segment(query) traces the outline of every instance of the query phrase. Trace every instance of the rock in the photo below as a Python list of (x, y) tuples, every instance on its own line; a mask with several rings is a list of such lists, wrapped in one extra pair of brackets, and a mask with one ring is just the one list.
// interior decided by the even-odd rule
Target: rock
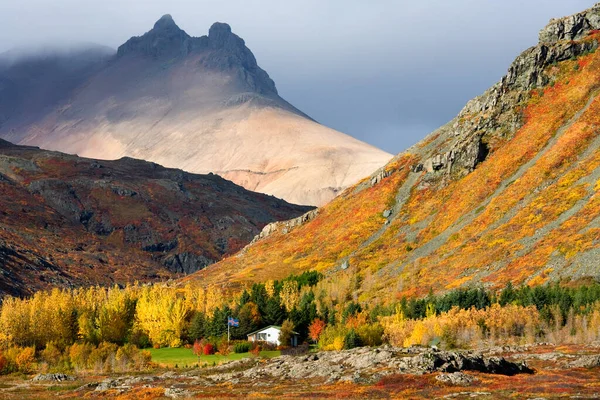
[(189, 274), (200, 270), (214, 263), (215, 261), (204, 256), (195, 254), (188, 252), (183, 252), (183, 253), (171, 255), (166, 258), (163, 263), (164, 266), (171, 271), (178, 273), (182, 273)]
[(72, 381), (76, 380), (74, 376), (67, 375), (63, 373), (49, 373), (47, 374), (38, 374), (32, 378), (32, 381), (50, 381), (55, 382)]
[(467, 386), (478, 380), (478, 379), (470, 375), (465, 374), (461, 372), (455, 372), (453, 373), (443, 373), (437, 376), (436, 375), (436, 380), (448, 384), (462, 386)]
[(271, 235), (276, 232), (280, 231), (286, 234), (295, 228), (304, 224), (314, 219), (318, 214), (318, 209), (314, 209), (296, 218), (285, 221), (280, 221), (271, 223), (266, 225), (258, 235), (254, 237), (254, 238), (250, 244), (252, 244)]
[(404, 359), (404, 365), (400, 364), (401, 369), (409, 371), (432, 372), (436, 371), (445, 372), (455, 372), (467, 370), (475, 371), (494, 374), (513, 375), (524, 373), (534, 373), (524, 362), (518, 363), (511, 362), (501, 357), (485, 357), (481, 354), (469, 352), (426, 352), (416, 356), (416, 357)]
[(391, 175), (393, 171), (388, 171), (382, 168), (373, 174), (371, 178), (371, 186), (373, 186), (377, 184), (387, 177)]
[(175, 398), (189, 398), (193, 397), (193, 393), (189, 391), (184, 389), (178, 388), (166, 388), (164, 394), (166, 397)]
[(572, 368), (591, 368), (600, 367), (600, 355), (591, 355), (587, 356), (582, 356), (568, 364)]
[(540, 32), (539, 37), (540, 42), (549, 43), (555, 43), (562, 40), (575, 40), (584, 37), (589, 31), (593, 30), (600, 29), (600, 4), (597, 4), (589, 9), (580, 13), (570, 16), (558, 19), (554, 19)]

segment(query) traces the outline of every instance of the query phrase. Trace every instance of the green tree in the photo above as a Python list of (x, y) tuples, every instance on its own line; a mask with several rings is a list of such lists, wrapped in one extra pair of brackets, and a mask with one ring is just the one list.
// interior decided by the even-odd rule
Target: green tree
[(291, 346), (291, 342), (294, 332), (293, 334), (294, 328), (294, 324), (291, 320), (287, 319), (282, 324), (279, 336), (279, 340), (281, 345), (284, 346)]

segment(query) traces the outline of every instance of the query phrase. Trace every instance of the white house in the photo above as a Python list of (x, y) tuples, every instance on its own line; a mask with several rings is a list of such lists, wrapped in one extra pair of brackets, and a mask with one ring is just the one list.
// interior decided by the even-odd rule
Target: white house
[[(279, 338), (280, 334), (281, 328), (280, 326), (271, 325), (266, 327), (248, 334), (248, 341), (257, 342), (266, 342), (277, 346), (281, 345)], [(295, 348), (298, 344), (298, 333), (292, 332), (293, 333), (291, 341), (292, 342), (288, 344)]]

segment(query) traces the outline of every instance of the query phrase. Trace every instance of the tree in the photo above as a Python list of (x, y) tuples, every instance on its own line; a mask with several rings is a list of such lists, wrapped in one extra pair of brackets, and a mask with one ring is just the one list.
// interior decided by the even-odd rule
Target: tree
[(207, 330), (207, 321), (205, 315), (201, 312), (196, 312), (192, 318), (189, 330), (189, 334), (190, 338), (194, 340), (198, 340), (203, 338), (207, 336), (206, 332)]
[(198, 361), (200, 360), (200, 356), (203, 355), (203, 345), (200, 340), (195, 340), (193, 347), (193, 351), (196, 356), (198, 357)]
[(283, 283), (282, 289), (280, 293), (281, 300), (281, 304), (285, 307), (286, 311), (289, 312), (299, 303), (300, 295), (298, 287), (298, 283), (294, 280), (288, 280)]
[(271, 325), (277, 325), (281, 324), (285, 317), (285, 313), (281, 306), (281, 301), (278, 295), (276, 295), (268, 299), (266, 309), (264, 315), (264, 322)]
[(319, 338), (325, 327), (325, 322), (320, 319), (314, 319), (310, 326), (309, 327), (309, 336), (315, 343), (318, 342)]
[(239, 338), (245, 338), (247, 334), (258, 329), (262, 321), (262, 318), (258, 306), (252, 302), (248, 302), (241, 308), (238, 315), (239, 321), (239, 326), (235, 330), (234, 337)]
[(291, 345), (291, 341), (293, 336), (294, 324), (290, 319), (284, 321), (281, 327), (279, 338), (280, 344), (283, 346), (289, 346)]

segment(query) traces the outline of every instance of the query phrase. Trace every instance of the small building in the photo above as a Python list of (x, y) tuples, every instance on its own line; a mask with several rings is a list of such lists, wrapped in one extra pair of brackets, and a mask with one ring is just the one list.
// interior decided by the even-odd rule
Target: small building
[[(279, 338), (281, 330), (281, 326), (271, 325), (259, 330), (252, 332), (247, 335), (248, 341), (255, 342), (264, 342), (279, 346), (283, 344), (281, 344)], [(294, 347), (298, 346), (299, 333), (293, 331), (292, 334), (291, 343), (285, 344)]]

